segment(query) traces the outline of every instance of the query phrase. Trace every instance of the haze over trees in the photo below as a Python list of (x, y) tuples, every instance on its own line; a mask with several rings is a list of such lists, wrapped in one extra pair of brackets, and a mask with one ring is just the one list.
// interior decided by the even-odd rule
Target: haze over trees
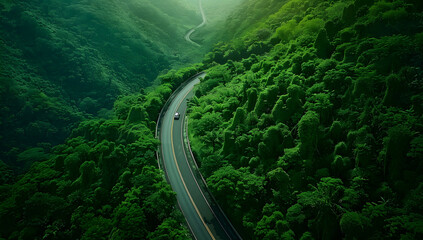
[(207, 27), (198, 30), (192, 38), (203, 45), (200, 49), (184, 41), (184, 33), (201, 22), (196, 0), (136, 0), (122, 1), (72, 0), (24, 1), (0, 1), (0, 239), (187, 239), (191, 237), (182, 215), (176, 206), (175, 194), (158, 168), (155, 152), (159, 144), (154, 134), (158, 114), (171, 93), (185, 80), (204, 69), (208, 74), (197, 87), (188, 109), (190, 140), (202, 173), (211, 191), (244, 239), (423, 239), (423, 134), (423, 3), (419, 0), (262, 0), (204, 1), (203, 6), (209, 18)]
[[(84, 119), (94, 116), (108, 118), (113, 114), (111, 110), (117, 96), (133, 93), (152, 85), (154, 79), (164, 70), (194, 62), (191, 56), (199, 55), (183, 37), (186, 30), (197, 24), (201, 19), (192, 6), (182, 1), (172, 0), (150, 1), (145, 0), (115, 1), (81, 1), (77, 0), (65, 1), (50, 0), (48, 1), (4, 1), (0, 2), (1, 62), (1, 134), (2, 140), (0, 145), (1, 159), (8, 164), (25, 171), (31, 163), (18, 155), (26, 151), (39, 151), (39, 157), (27, 160), (34, 161), (45, 159), (42, 152), (48, 152), (52, 146), (63, 142), (77, 124)], [(191, 50), (188, 54), (184, 49)]]

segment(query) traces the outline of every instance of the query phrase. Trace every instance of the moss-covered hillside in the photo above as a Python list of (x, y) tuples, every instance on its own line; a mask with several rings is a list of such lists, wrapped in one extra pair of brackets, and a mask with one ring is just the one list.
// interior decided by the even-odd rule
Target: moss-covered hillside
[[(177, 208), (175, 195), (158, 168), (155, 152), (159, 143), (154, 136), (156, 119), (167, 98), (186, 79), (202, 70), (208, 71), (188, 105), (189, 137), (202, 172), (212, 193), (244, 239), (423, 239), (423, 6), (422, 0), (244, 0), (237, 11), (230, 14), (220, 34), (231, 40), (217, 44), (205, 57), (202, 63), (161, 75), (156, 87), (146, 88), (162, 70), (190, 62), (173, 49), (182, 50), (186, 43), (174, 39), (202, 19), (185, 4), (195, 0), (145, 0), (115, 1), (81, 0), (15, 1), (7, 0), (0, 2), (0, 239), (187, 239), (191, 237)], [(16, 169), (29, 171), (16, 177)], [(14, 173), (8, 166), (11, 162), (16, 165)], [(211, 34), (211, 30), (204, 28), (203, 33)]]
[(191, 141), (208, 184), (218, 201), (246, 239), (419, 239), (423, 237), (423, 164), (423, 5), (421, 1), (403, 0), (318, 0), (254, 1), (246, 1), (238, 13), (234, 13), (227, 26), (236, 37), (230, 42), (218, 44), (203, 62), (209, 68), (207, 77), (200, 85), (190, 105), (189, 121)]
[[(20, 240), (49, 239), (73, 240), (78, 239), (90, 240), (107, 239), (125, 240), (136, 239), (190, 239), (191, 237), (182, 215), (177, 206), (175, 194), (164, 178), (163, 172), (157, 166), (156, 152), (159, 143), (155, 136), (156, 121), (161, 108), (175, 88), (180, 84), (179, 80), (187, 78), (199, 71), (193, 67), (181, 71), (163, 76), (161, 85), (146, 93), (138, 93), (120, 97), (114, 104), (114, 117), (110, 119), (95, 119), (82, 121), (78, 127), (74, 128), (71, 135), (64, 144), (56, 145), (42, 161), (33, 163), (28, 172), (20, 176), (15, 184), (6, 184), (12, 174), (0, 165), (1, 176), (0, 191), (0, 239)], [(35, 150), (25, 152), (26, 161), (30, 165), (31, 159), (41, 154)]]
[[(192, 6), (179, 0), (166, 0), (156, 1), (142, 0), (118, 1), (77, 0), (63, 1), (58, 0), (38, 1), (8, 1), (0, 1), (0, 103), (0, 159), (19, 172), (25, 171), (32, 162), (44, 160), (51, 147), (64, 141), (74, 127), (83, 119), (97, 116), (110, 119), (112, 106), (117, 96), (136, 92), (151, 85), (158, 74), (173, 67), (192, 63), (193, 59), (199, 49), (195, 49), (182, 38), (186, 31), (200, 22), (201, 18)], [(25, 157), (32, 154), (32, 158)], [(36, 157), (33, 152), (39, 153)]]

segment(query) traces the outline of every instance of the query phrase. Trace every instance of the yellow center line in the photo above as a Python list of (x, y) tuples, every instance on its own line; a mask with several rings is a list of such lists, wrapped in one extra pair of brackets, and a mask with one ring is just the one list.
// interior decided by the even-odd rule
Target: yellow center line
[[(173, 131), (174, 119), (172, 119), (171, 130), (171, 143), (174, 160), (175, 164), (176, 164), (177, 170), (181, 179), (185, 189), (191, 202), (195, 209), (203, 224), (213, 240), (215, 240), (215, 238), (212, 233), (211, 231), (205, 222), (198, 209), (192, 198), (191, 194), (190, 194), (183, 178), (178, 164), (176, 158), (175, 149), (174, 151), (173, 135)], [(191, 91), (194, 87), (194, 85), (184, 96), (182, 99), (179, 103), (176, 109), (180, 109), (179, 108), (182, 103), (182, 102)]]

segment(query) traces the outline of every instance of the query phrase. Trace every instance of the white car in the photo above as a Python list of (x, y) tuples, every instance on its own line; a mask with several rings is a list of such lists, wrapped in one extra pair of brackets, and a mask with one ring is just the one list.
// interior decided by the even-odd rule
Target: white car
[(177, 120), (180, 118), (180, 115), (177, 111), (174, 116), (174, 119)]

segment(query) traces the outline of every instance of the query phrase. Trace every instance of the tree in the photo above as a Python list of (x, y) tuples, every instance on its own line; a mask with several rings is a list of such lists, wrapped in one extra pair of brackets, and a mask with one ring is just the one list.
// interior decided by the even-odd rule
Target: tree
[(168, 213), (172, 211), (172, 210), (176, 204), (176, 194), (174, 193), (169, 185), (162, 182), (155, 184), (155, 192), (148, 196), (145, 200), (143, 209), (147, 217), (149, 224), (155, 226), (162, 222), (168, 217)]
[(301, 119), (299, 123), (298, 132), (299, 137), (301, 142), (300, 147), (300, 152), (302, 157), (308, 161), (307, 166), (310, 169), (312, 166), (312, 161), (314, 153), (316, 148), (318, 132), (319, 123), (319, 119), (316, 113), (312, 111), (308, 111)]
[(126, 125), (131, 124), (138, 123), (145, 120), (147, 117), (147, 115), (144, 108), (140, 106), (132, 106), (130, 110), (128, 116), (126, 120)]
[[(318, 238), (325, 239), (332, 239), (339, 235), (339, 228), (337, 216), (342, 209), (338, 203), (343, 196), (345, 189), (341, 180), (336, 178), (327, 177), (322, 179), (312, 191), (299, 193), (297, 203), (299, 206), (295, 209), (302, 209), (302, 210), (308, 219), (313, 219), (312, 228)], [(294, 215), (294, 211), (291, 209), (290, 220)], [(298, 217), (296, 217), (292, 220), (297, 221)]]
[(393, 181), (398, 180), (401, 176), (403, 167), (405, 162), (404, 161), (409, 150), (410, 146), (411, 137), (411, 133), (409, 129), (405, 126), (397, 126), (390, 129), (388, 133), (388, 138), (386, 142), (386, 168), (389, 178)]
[(291, 84), (287, 89), (287, 95), (283, 95), (279, 98), (274, 106), (272, 111), (272, 115), (276, 123), (277, 122), (281, 122), (286, 123), (290, 119), (294, 119), (296, 113), (301, 113), (303, 104), (301, 99), (304, 97), (304, 92), (301, 87), (295, 84)]
[(63, 198), (45, 193), (38, 192), (29, 198), (25, 203), (25, 210), (24, 208), (25, 221), (28, 225), (30, 222), (34, 226), (40, 227), (45, 224), (51, 223), (53, 219), (62, 214), (65, 209), (68, 205)]
[(340, 121), (333, 121), (333, 122), (329, 130), (329, 133), (331, 138), (334, 142), (338, 142), (339, 141), (344, 137), (343, 134), (343, 129), (342, 125)]
[(272, 86), (268, 88), (267, 88), (262, 92), (260, 93), (256, 104), (254, 110), (257, 115), (257, 116), (261, 116), (264, 113), (269, 113), (277, 100), (278, 88), (277, 86)]
[(104, 218), (100, 216), (101, 217), (95, 217), (86, 222), (86, 226), (84, 226), (86, 229), (83, 234), (81, 239), (84, 240), (93, 240), (100, 239), (104, 240), (109, 239), (109, 235), (111, 231), (113, 228), (112, 222), (110, 219)]
[(151, 97), (147, 98), (147, 102), (145, 104), (145, 110), (148, 116), (154, 119), (149, 119), (151, 120), (155, 120), (157, 119), (161, 109), (162, 105), (164, 104), (158, 96), (149, 96)]
[(248, 96), (247, 107), (247, 111), (249, 112), (253, 110), (256, 104), (258, 96), (257, 89), (255, 88), (249, 88), (247, 92)]
[(188, 239), (189, 237), (189, 232), (185, 229), (182, 228), (180, 224), (176, 220), (169, 218), (167, 218), (159, 225), (155, 231), (149, 234), (147, 238), (149, 239), (162, 240), (172, 239), (179, 240)]
[[(323, 81), (325, 85), (328, 90), (333, 90), (339, 95), (340, 95), (344, 94), (346, 90), (351, 86), (352, 80), (350, 76), (349, 78), (347, 71), (343, 69), (329, 69), (329, 70), (323, 73), (324, 74)], [(321, 68), (327, 68), (330, 66), (321, 66)], [(330, 62), (326, 64), (331, 64)]]
[(78, 153), (72, 153), (66, 157), (64, 161), (65, 167), (66, 170), (68, 171), (70, 179), (76, 179), (79, 174), (79, 169), (82, 162), (82, 161), (80, 158)]
[(321, 58), (329, 58), (331, 54), (332, 48), (332, 47), (328, 39), (326, 29), (323, 28), (319, 33), (315, 41), (314, 46), (315, 47), (317, 51), (317, 55)]
[(314, 94), (310, 97), (309, 97), (307, 102), (304, 106), (308, 111), (312, 111), (316, 112), (319, 116), (320, 123), (324, 124), (328, 123), (332, 120), (333, 116), (333, 109), (334, 105), (331, 102), (330, 95), (326, 93), (316, 93), (318, 94)]
[(240, 107), (236, 110), (232, 123), (229, 129), (234, 130), (237, 128), (242, 128), (246, 117), (246, 112), (244, 108)]
[(84, 162), (80, 167), (80, 177), (75, 181), (79, 181), (81, 185), (81, 187), (88, 187), (99, 178), (98, 177), (99, 170), (96, 166), (94, 161), (86, 161), (88, 162)]
[(290, 230), (288, 222), (283, 218), (285, 218), (281, 212), (277, 211), (275, 211), (269, 216), (263, 216), (263, 217), (257, 224), (254, 235), (258, 239), (280, 239), (282, 234)]
[(133, 188), (125, 195), (126, 199), (118, 206), (115, 209), (113, 213), (113, 225), (114, 227), (111, 233), (111, 238), (116, 239), (142, 239), (146, 238), (148, 232), (147, 227), (147, 223), (145, 214), (140, 205), (138, 196), (141, 190), (140, 188)]
[(388, 106), (398, 106), (401, 101), (400, 100), (401, 92), (403, 91), (404, 85), (397, 74), (390, 74), (386, 79), (386, 88), (385, 95), (383, 99), (383, 103)]
[(342, 217), (340, 221), (340, 225), (342, 232), (346, 234), (346, 239), (360, 239), (360, 237), (364, 232), (363, 233), (364, 227), (361, 218), (359, 214), (355, 212), (347, 212), (342, 215)]
[(238, 170), (229, 165), (221, 168), (214, 172), (207, 180), (209, 188), (217, 199), (220, 199), (219, 203), (221, 204), (224, 209), (231, 209), (231, 215), (235, 217), (240, 217), (244, 214), (242, 210), (247, 207), (249, 208), (252, 206), (258, 208), (265, 190), (264, 187), (265, 182), (264, 177), (260, 177), (250, 173), (245, 168), (241, 168)]
[(268, 128), (265, 132), (263, 137), (263, 141), (259, 145), (258, 152), (259, 156), (263, 159), (266, 169), (271, 167), (275, 163), (277, 158), (283, 153), (284, 149), (293, 146), (293, 141), (290, 132), (287, 126), (281, 123), (276, 126), (272, 126)]

